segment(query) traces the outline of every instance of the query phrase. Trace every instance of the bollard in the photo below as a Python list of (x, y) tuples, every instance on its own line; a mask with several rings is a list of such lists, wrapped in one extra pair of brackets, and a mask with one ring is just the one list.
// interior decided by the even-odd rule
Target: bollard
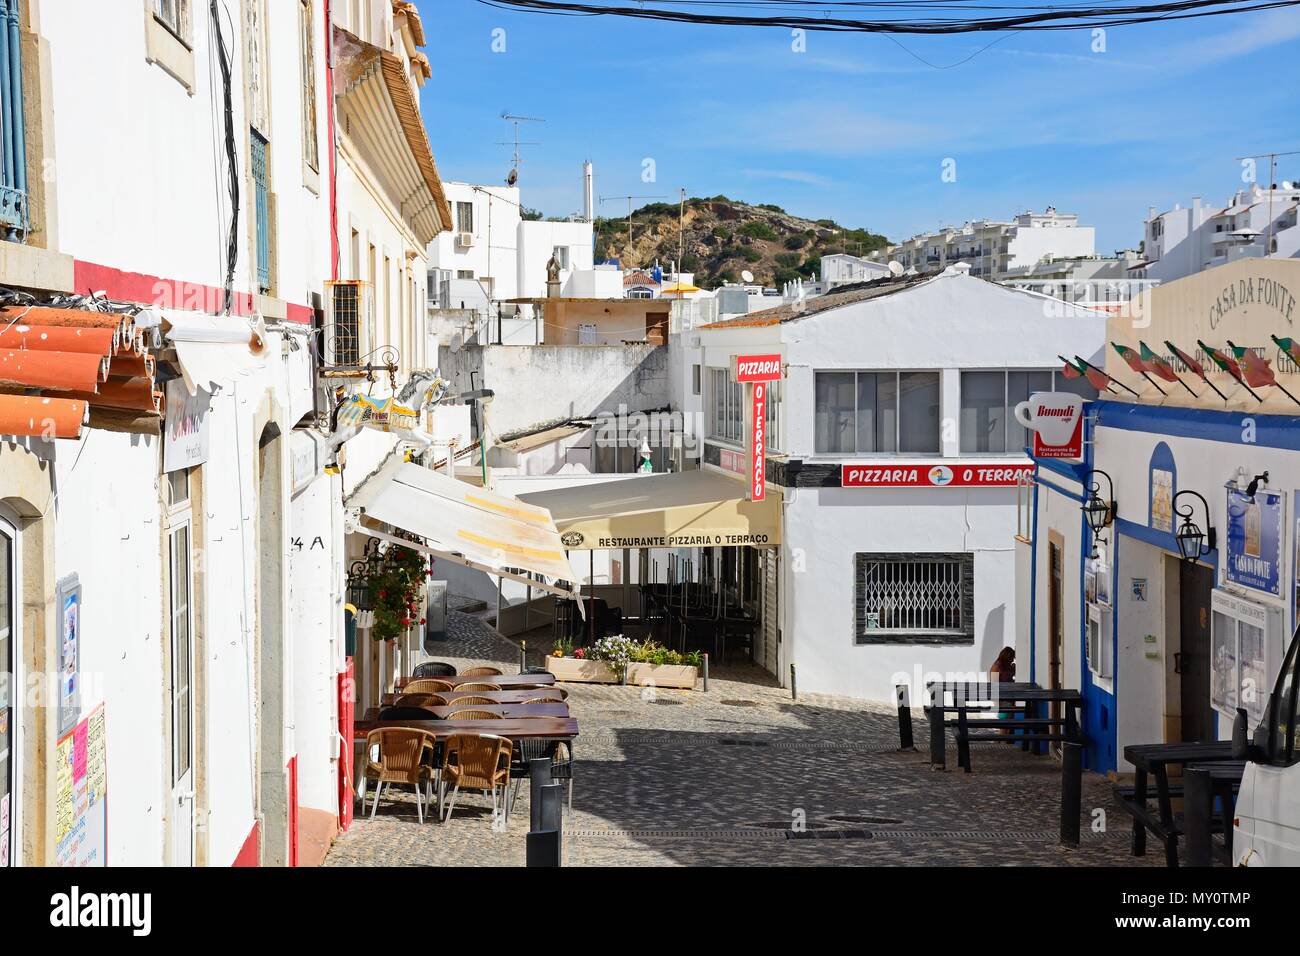
[(1062, 788), (1060, 834), (1060, 843), (1066, 847), (1078, 848), (1080, 840), (1080, 826), (1083, 748), (1081, 744), (1065, 741), (1062, 746)]
[(1209, 771), (1203, 768), (1186, 767), (1183, 774), (1184, 794), (1184, 830), (1186, 835), (1187, 865), (1193, 867), (1212, 867), (1211, 829), (1214, 801)]
[(944, 712), (941, 699), (929, 710), (930, 736), (930, 758), (932, 769), (944, 770), (946, 766), (944, 720)]
[(792, 662), (790, 665), (790, 680), (791, 700), (797, 700), (796, 679), (796, 671), (795, 666)]
[(557, 867), (561, 866), (560, 853), (560, 835), (558, 831), (530, 831), (526, 838), (526, 865), (530, 867)]
[(702, 655), (702, 668), (703, 692), (708, 692), (709, 676), (709, 655), (707, 652)]
[(539, 788), (540, 817), (541, 823), (540, 832), (552, 832), (556, 834), (554, 852), (557, 866), (562, 865), (563, 827), (563, 785), (558, 782), (551, 782)]
[(519, 670), (521, 674), (525, 673), (527, 669), (526, 658), (526, 641), (520, 641), (520, 665)]
[(542, 805), (540, 791), (543, 786), (549, 785), (552, 781), (551, 771), (552, 765), (550, 757), (533, 758), (529, 761), (530, 795), (530, 830), (535, 831), (545, 829), (542, 825), (541, 809)]
[(915, 751), (909, 698), (907, 685), (901, 684), (896, 686), (900, 743), (900, 750), (907, 751)]

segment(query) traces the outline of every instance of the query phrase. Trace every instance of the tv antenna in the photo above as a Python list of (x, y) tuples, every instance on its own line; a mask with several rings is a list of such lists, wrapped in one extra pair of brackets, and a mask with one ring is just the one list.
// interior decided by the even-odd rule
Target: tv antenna
[(509, 142), (500, 142), (496, 145), (513, 147), (512, 169), (506, 181), (511, 187), (517, 183), (521, 163), (520, 146), (542, 145), (540, 142), (520, 141), (520, 122), (544, 123), (545, 119), (512, 114), (503, 109), (499, 117), (513, 125), (513, 140)]
[(602, 197), (598, 200), (602, 204), (612, 201), (619, 200), (626, 200), (628, 204), (628, 233), (627, 248), (625, 252), (625, 256), (629, 253), (632, 241), (633, 215), (633, 209), (632, 204), (634, 200), (658, 200), (667, 198), (666, 196), (660, 195), (630, 195), (626, 196)]
[(1265, 256), (1269, 256), (1275, 251), (1273, 247), (1273, 195), (1277, 186), (1276, 173), (1276, 159), (1280, 156), (1289, 156), (1300, 155), (1300, 150), (1285, 152), (1273, 152), (1251, 156), (1235, 157), (1236, 161), (1241, 162), (1248, 160), (1263, 159), (1267, 158), (1270, 162), (1268, 185), (1269, 194), (1268, 201), (1268, 229), (1265, 250)]

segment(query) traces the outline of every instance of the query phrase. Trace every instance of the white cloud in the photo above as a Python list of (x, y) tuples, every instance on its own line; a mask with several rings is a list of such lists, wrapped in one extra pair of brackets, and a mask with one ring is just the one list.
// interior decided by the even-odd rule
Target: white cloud
[(748, 177), (759, 179), (779, 180), (796, 183), (827, 187), (835, 185), (835, 181), (829, 177), (806, 171), (786, 169), (742, 169), (741, 173)]

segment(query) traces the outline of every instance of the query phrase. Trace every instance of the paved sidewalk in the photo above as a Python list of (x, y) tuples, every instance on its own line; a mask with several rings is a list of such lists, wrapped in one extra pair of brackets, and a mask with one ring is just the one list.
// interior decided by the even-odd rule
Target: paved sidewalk
[[(1083, 846), (1075, 851), (1058, 847), (1060, 765), (998, 744), (975, 750), (973, 773), (931, 771), (925, 753), (897, 753), (897, 716), (888, 706), (809, 694), (795, 701), (760, 669), (746, 665), (715, 672), (708, 693), (566, 683), (581, 732), (575, 747), (574, 813), (565, 820), (565, 865), (1105, 865), (1160, 864), (1159, 853), (1136, 859), (1129, 855), (1129, 818), (1114, 805), (1107, 782), (1085, 774)], [(382, 802), (375, 820), (360, 816), (329, 852), (325, 865), (523, 865), (528, 813), (526, 785), (506, 831), (492, 831), (487, 796), (462, 795), (449, 824), (417, 824), (413, 796)], [(453, 612), (443, 658), (461, 667), (484, 662), (517, 671), (519, 651), (475, 617)], [(1092, 834), (1085, 828), (1098, 810), (1108, 831)]]

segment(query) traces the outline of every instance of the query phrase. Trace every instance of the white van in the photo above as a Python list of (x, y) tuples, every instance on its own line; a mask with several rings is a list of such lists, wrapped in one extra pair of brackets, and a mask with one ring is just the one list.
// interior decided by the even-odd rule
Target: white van
[(1234, 756), (1247, 761), (1236, 806), (1233, 850), (1236, 864), (1244, 866), (1300, 866), (1300, 725), (1297, 721), (1297, 690), (1300, 686), (1300, 632), (1299, 628), (1292, 640), (1269, 701), (1267, 710), (1251, 741), (1247, 741), (1247, 718), (1244, 710), (1239, 710), (1234, 725)]

